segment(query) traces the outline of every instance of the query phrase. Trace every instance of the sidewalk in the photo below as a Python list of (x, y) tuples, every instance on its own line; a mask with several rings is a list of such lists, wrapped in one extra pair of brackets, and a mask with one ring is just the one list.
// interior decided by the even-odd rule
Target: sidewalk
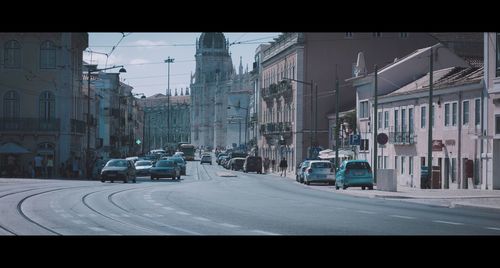
[[(379, 190), (374, 185), (374, 190), (363, 190), (359, 187), (355, 187), (344, 190), (335, 190), (335, 186), (329, 186), (321, 184), (308, 186), (304, 185), (304, 187), (312, 187), (321, 190), (354, 196), (372, 198), (395, 199), (408, 202), (420, 203), (429, 205), (452, 208), (459, 207), (471, 208), (492, 211), (500, 214), (500, 190), (461, 189), (421, 189), (398, 185), (396, 192), (383, 191)], [(287, 178), (291, 179), (295, 181), (295, 174), (287, 172)], [(280, 176), (280, 172), (270, 172), (271, 175)]]

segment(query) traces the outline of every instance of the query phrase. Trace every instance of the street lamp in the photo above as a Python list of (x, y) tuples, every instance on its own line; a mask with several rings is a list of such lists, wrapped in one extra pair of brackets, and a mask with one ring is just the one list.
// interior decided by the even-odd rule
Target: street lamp
[(308, 82), (302, 81), (290, 78), (283, 78), (283, 80), (293, 81), (307, 85), (311, 87), (311, 91), (310, 116), (310, 127), (311, 125), (310, 132), (310, 144), (309, 157), (312, 158), (313, 139), (312, 127), (313, 121), (313, 90), (314, 84), (312, 79), (310, 83)]
[[(237, 105), (239, 106), (232, 105), (228, 105), (227, 109), (231, 109), (231, 107), (233, 107), (237, 109), (244, 109), (246, 111), (245, 114), (245, 145), (245, 149), (246, 151), (247, 141), (247, 131), (248, 125), (247, 127), (248, 117), (248, 107), (246, 108), (240, 106), (240, 104)], [(241, 136), (241, 122), (240, 124), (240, 138)], [(240, 144), (241, 146), (241, 137), (239, 142)]]
[(87, 146), (86, 155), (87, 153), (86, 160), (86, 172), (87, 178), (90, 178), (91, 173), (90, 166), (90, 91), (91, 73), (94, 72), (98, 72), (111, 69), (120, 68), (119, 73), (123, 73), (127, 72), (123, 65), (109, 67), (107, 68), (99, 69), (98, 70), (97, 65), (90, 64), (86, 65), (88, 77), (87, 100)]
[(167, 63), (168, 69), (168, 76), (167, 95), (167, 107), (168, 105), (167, 112), (167, 145), (170, 150), (169, 144), (170, 142), (170, 94), (171, 96), (170, 91), (170, 63), (172, 63), (174, 62), (174, 58), (171, 58), (169, 57), (163, 62)]

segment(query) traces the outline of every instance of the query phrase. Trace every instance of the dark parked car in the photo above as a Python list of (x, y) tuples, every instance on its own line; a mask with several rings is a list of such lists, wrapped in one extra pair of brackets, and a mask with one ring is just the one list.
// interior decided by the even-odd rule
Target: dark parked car
[(111, 159), (107, 163), (101, 171), (101, 182), (104, 182), (109, 179), (113, 184), (114, 180), (123, 180), (124, 183), (127, 183), (131, 179), (135, 184), (136, 180), (136, 170), (133, 161), (122, 159)]
[(156, 163), (154, 167), (151, 168), (150, 172), (151, 180), (155, 179), (164, 178), (172, 178), (174, 181), (176, 178), (180, 180), (181, 176), (180, 171), (180, 166), (175, 162), (171, 160), (161, 160)]
[(231, 170), (235, 170), (236, 171), (242, 169), (243, 169), (244, 161), (245, 163), (245, 158), (241, 158), (237, 157), (238, 158), (232, 158), (229, 163), (229, 166)]
[(263, 173), (262, 172), (262, 158), (258, 156), (247, 156), (243, 165), (243, 172), (256, 172), (259, 174)]
[(179, 166), (181, 170), (181, 175), (186, 175), (186, 163), (184, 159), (180, 157), (176, 156), (172, 156), (174, 157), (168, 157), (167, 160), (171, 160), (177, 163)]

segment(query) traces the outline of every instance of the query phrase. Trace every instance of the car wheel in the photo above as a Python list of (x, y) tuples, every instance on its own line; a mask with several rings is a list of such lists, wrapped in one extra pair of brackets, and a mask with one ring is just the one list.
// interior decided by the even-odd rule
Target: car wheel
[(136, 176), (134, 176), (132, 180), (133, 183), (136, 183)]
[(369, 190), (373, 190), (373, 185), (372, 185), (368, 187)]
[(365, 190), (365, 186), (362, 186), (361, 189), (364, 190)]
[(307, 185), (310, 185), (310, 182), (309, 181), (305, 181), (306, 186)]
[(152, 180), (154, 180), (154, 177), (152, 176), (149, 178)]
[(339, 190), (339, 186), (336, 184), (335, 185), (335, 189), (338, 190)]
[(348, 188), (347, 185), (343, 184), (342, 187), (343, 191), (344, 190)]
[(177, 180), (180, 180), (181, 178), (180, 174), (177, 178)]
[(106, 181), (103, 179), (101, 179), (101, 182), (104, 183)]
[(112, 183), (114, 183), (114, 180), (109, 181)]

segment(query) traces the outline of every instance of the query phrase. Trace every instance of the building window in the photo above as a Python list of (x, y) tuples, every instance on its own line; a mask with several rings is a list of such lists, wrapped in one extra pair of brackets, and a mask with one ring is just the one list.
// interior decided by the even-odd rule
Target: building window
[(401, 109), (401, 130), (404, 134), (406, 131), (406, 109), (402, 108), (404, 109)]
[(413, 175), (414, 174), (413, 171), (413, 157), (409, 157), (409, 175)]
[(53, 93), (49, 91), (46, 91), (41, 94), (40, 99), (39, 107), (40, 115), (40, 119), (42, 119), (46, 120), (55, 118), (55, 98)]
[(480, 125), (481, 121), (481, 99), (475, 99), (475, 126)]
[(469, 122), (469, 101), (464, 101), (463, 104), (462, 111), (462, 115), (463, 125), (467, 125)]
[(458, 103), (454, 102), (453, 104), (452, 102), (452, 126), (456, 126), (457, 124), (457, 115), (458, 111), (457, 106), (458, 108)]
[(9, 91), (4, 94), (3, 103), (4, 109), (3, 114), (5, 118), (18, 118), (19, 116), (20, 107), (19, 98), (19, 94), (12, 90), (10, 91)]
[(353, 37), (353, 33), (351, 32), (345, 32), (345, 37), (348, 38), (352, 38)]
[(374, 32), (372, 33), (373, 37), (380, 38), (382, 36), (381, 32)]
[(383, 168), (386, 169), (387, 169), (388, 156), (383, 156), (384, 162)]
[(426, 125), (426, 108), (427, 107), (423, 106), (421, 108), (420, 120), (421, 118), (421, 128), (424, 129), (425, 129)]
[(398, 132), (398, 125), (399, 123), (398, 120), (399, 122), (398, 117), (398, 110), (394, 110), (394, 132)]
[(446, 105), (445, 103), (444, 118), (444, 124), (445, 126), (449, 126), (450, 124), (450, 105), (448, 102)]
[(383, 161), (382, 163), (383, 159), (382, 156), (378, 156), (377, 159), (378, 159), (377, 166), (378, 169), (382, 169), (383, 165)]
[(496, 135), (500, 134), (500, 114), (496, 114), (495, 117), (495, 134), (498, 134)]
[(378, 119), (377, 117), (378, 125), (378, 129), (382, 129), (383, 125), (382, 124), (382, 118), (383, 120), (382, 116), (382, 112), (378, 112)]
[(497, 37), (496, 40), (496, 76), (499, 77), (500, 77), (500, 33), (497, 33), (496, 36)]
[(360, 105), (360, 110), (359, 117), (362, 118), (368, 118), (369, 116), (369, 110), (368, 101), (361, 101), (359, 107)]
[(403, 175), (405, 171), (404, 169), (405, 165), (405, 156), (401, 156), (401, 174)]
[(387, 129), (389, 126), (389, 113), (388, 111), (384, 111), (384, 129)]
[(400, 32), (399, 36), (401, 36), (399, 37), (404, 39), (408, 38), (408, 32)]
[(18, 41), (14, 40), (10, 40), (5, 43), (4, 48), (4, 64), (5, 68), (20, 68), (21, 66), (21, 47)]
[(43, 42), (40, 48), (40, 68), (43, 69), (55, 69), (56, 65), (56, 48), (54, 43), (50, 41), (47, 41)]
[(408, 108), (409, 123), (408, 127), (409, 133), (413, 133), (414, 131), (414, 117), (413, 108)]
[(451, 178), (452, 182), (456, 182), (456, 167), (457, 169), (456, 161), (457, 159), (455, 158), (451, 158)]
[(360, 144), (360, 151), (368, 151), (369, 149), (369, 140), (367, 139), (361, 139)]
[(395, 156), (394, 159), (394, 169), (397, 173), (398, 165), (398, 156)]

